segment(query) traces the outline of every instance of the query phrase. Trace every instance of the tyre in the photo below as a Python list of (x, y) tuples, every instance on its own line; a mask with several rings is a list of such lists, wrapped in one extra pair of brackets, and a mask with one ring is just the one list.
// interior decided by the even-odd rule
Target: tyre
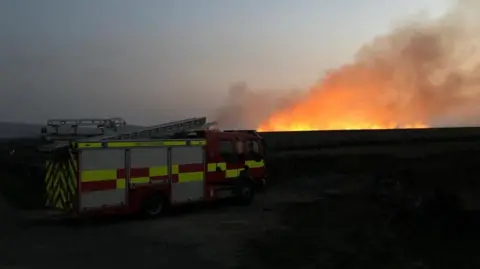
[(256, 190), (259, 193), (266, 193), (267, 189), (267, 184), (265, 178), (263, 178), (257, 183)]
[(255, 194), (254, 185), (250, 179), (241, 179), (237, 185), (235, 187), (236, 200), (239, 205), (250, 205), (254, 199)]
[(155, 218), (160, 216), (164, 213), (167, 206), (166, 200), (167, 202), (167, 200), (163, 194), (158, 192), (152, 194), (145, 199), (142, 204), (141, 213), (143, 217), (150, 218)]

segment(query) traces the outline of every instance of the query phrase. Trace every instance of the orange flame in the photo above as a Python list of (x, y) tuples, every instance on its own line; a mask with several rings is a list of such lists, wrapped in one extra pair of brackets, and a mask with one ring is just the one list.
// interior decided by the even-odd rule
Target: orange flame
[(424, 128), (428, 127), (424, 119), (428, 118), (422, 108), (426, 105), (422, 99), (416, 99), (404, 89), (400, 92), (392, 88), (388, 81), (369, 71), (356, 67), (341, 68), (331, 74), (321, 83), (313, 87), (304, 98), (283, 109), (276, 111), (258, 126), (258, 131), (294, 131), (327, 130), (382, 129), (407, 128)]
[(285, 131), (304, 131), (327, 130), (355, 130), (394, 129), (400, 128), (405, 129), (411, 129), (428, 128), (428, 125), (421, 123), (409, 124), (400, 126), (394, 123), (386, 124), (377, 124), (365, 122), (339, 122), (333, 123), (324, 127), (315, 127), (318, 125), (300, 124), (276, 123), (274, 118), (260, 126), (257, 130), (260, 132)]
[(291, 108), (276, 112), (269, 118), (265, 121), (261, 123), (257, 129), (261, 132), (276, 131), (302, 131), (325, 130), (350, 130), (373, 129), (390, 129), (403, 128), (407, 129), (422, 128), (426, 128), (429, 126), (421, 121), (403, 124), (390, 120), (386, 119), (380, 108), (378, 111), (374, 108), (366, 114), (358, 112), (358, 115), (351, 115), (356, 113), (350, 113), (348, 103), (344, 105), (338, 105), (335, 107), (324, 107), (313, 105), (320, 102), (311, 102), (305, 101), (297, 104)]

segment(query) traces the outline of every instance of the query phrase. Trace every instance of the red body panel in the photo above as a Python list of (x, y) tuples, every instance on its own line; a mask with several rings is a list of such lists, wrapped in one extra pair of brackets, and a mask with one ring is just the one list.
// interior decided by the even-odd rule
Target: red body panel
[[(207, 150), (207, 163), (216, 163), (225, 162), (220, 153), (220, 141), (231, 141), (232, 143), (236, 141), (244, 141), (251, 140), (255, 141), (260, 142), (260, 139), (256, 136), (251, 134), (240, 132), (206, 132), (206, 138), (208, 147)], [(228, 180), (225, 176), (225, 172), (208, 172), (206, 178), (207, 183), (215, 184), (217, 183), (228, 182)], [(265, 178), (266, 174), (266, 170), (265, 166), (258, 168), (250, 168), (250, 174), (254, 180), (260, 180)], [(244, 159), (239, 160), (239, 163), (234, 164), (226, 162), (227, 169), (237, 169), (244, 168), (245, 164), (244, 165), (245, 161), (253, 161), (253, 159), (246, 159), (242, 158)], [(246, 150), (244, 146), (243, 150)]]
[(79, 182), (81, 183), (80, 186), (81, 186), (82, 192), (94, 191), (99, 190), (105, 190), (116, 189), (116, 179), (112, 179), (114, 180), (110, 180), (91, 182)]
[[(136, 187), (128, 191), (127, 205), (84, 211), (77, 211), (78, 214), (84, 216), (96, 216), (108, 214), (129, 214), (139, 212), (141, 208), (142, 201), (147, 197), (155, 192), (160, 191), (170, 199), (171, 193), (171, 187), (168, 181), (168, 176), (161, 176), (159, 177), (151, 177), (151, 181), (162, 181), (166, 184), (154, 184)], [(259, 142), (261, 140), (256, 136), (251, 134), (239, 132), (220, 132), (213, 131), (209, 132), (205, 132), (205, 139), (207, 140), (206, 153), (206, 163), (225, 163), (225, 160), (221, 157), (220, 150), (220, 141), (231, 141), (232, 144), (237, 141), (242, 141), (253, 140)], [(189, 164), (187, 165), (179, 165), (179, 172), (205, 171), (205, 175), (204, 179), (205, 185), (205, 195), (204, 200), (208, 201), (216, 199), (210, 194), (213, 187), (223, 183), (227, 184), (232, 178), (226, 178), (226, 171), (207, 172), (206, 168), (206, 164)], [(116, 184), (116, 179), (109, 181), (89, 183), (82, 182), (78, 191), (95, 190), (102, 189), (115, 188)], [(249, 169), (250, 176), (255, 180), (261, 180), (265, 178), (266, 172), (265, 166), (262, 167)], [(149, 168), (132, 168), (130, 171), (130, 177), (149, 177)], [(245, 167), (245, 159), (240, 159), (238, 163), (226, 163), (226, 169), (240, 169)], [(117, 178), (126, 178), (126, 174), (125, 169), (118, 169), (117, 174)], [(171, 174), (172, 183), (178, 182), (178, 175)]]

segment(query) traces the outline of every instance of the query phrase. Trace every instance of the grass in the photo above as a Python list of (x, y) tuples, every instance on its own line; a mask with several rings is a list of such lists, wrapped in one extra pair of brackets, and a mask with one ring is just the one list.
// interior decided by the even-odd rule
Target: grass
[(242, 268), (254, 268), (253, 264), (259, 264), (261, 268), (343, 268), (380, 269), (435, 268), (439, 269), (464, 268), (478, 268), (480, 262), (475, 244), (480, 237), (474, 225), (461, 227), (453, 218), (423, 217), (405, 214), (391, 221), (392, 208), (384, 208), (379, 204), (369, 200), (349, 197), (337, 198), (339, 197), (308, 204), (294, 204), (284, 210), (281, 221), (288, 229), (267, 232), (249, 242), (246, 246), (250, 259), (245, 262)]
[(42, 143), (37, 139), (15, 139), (11, 140), (6, 140), (0, 143), (0, 192), (7, 201), (17, 207), (27, 209), (40, 208), (44, 204), (43, 199), (44, 195), (43, 174), (43, 156), (35, 149)]
[[(283, 221), (289, 230), (271, 232), (253, 240), (250, 244), (254, 256), (264, 268), (316, 268), (312, 265), (324, 268), (385, 268), (387, 264), (401, 249), (386, 248), (395, 237), (386, 230), (387, 222), (377, 221), (382, 217), (379, 209), (358, 201), (354, 203), (344, 199), (338, 199), (306, 204), (297, 204), (285, 209), (283, 213)], [(336, 212), (333, 216), (330, 212)]]
[[(393, 202), (385, 203), (371, 198), (367, 192), (377, 178), (389, 178), (406, 180), (412, 189), (433, 189), (439, 187), (451, 190), (469, 181), (479, 178), (480, 151), (474, 150), (450, 151), (447, 149), (442, 153), (418, 155), (414, 158), (400, 158), (394, 155), (363, 156), (351, 155), (330, 157), (318, 155), (317, 158), (284, 158), (281, 162), (275, 163), (284, 175), (283, 180), (292, 180), (316, 172), (320, 184), (324, 173), (341, 173), (346, 179), (341, 182), (336, 182), (334, 187), (355, 190), (342, 196), (334, 196), (312, 203), (290, 204), (281, 213), (281, 222), (285, 229), (269, 231), (250, 241), (245, 246), (249, 258), (244, 260), (243, 268), (252, 268), (256, 264), (261, 264), (261, 268), (359, 268), (363, 269), (444, 268), (480, 268), (480, 253), (475, 246), (480, 238), (479, 226), (480, 218), (477, 213), (466, 213), (437, 204), (429, 204), (426, 211), (412, 211)], [(363, 180), (364, 188), (349, 188)]]

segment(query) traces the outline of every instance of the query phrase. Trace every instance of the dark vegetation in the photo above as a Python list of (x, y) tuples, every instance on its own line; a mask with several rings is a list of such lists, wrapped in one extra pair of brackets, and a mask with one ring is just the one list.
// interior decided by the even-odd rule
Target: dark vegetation
[[(457, 217), (453, 215), (416, 215), (412, 213), (402, 214), (399, 209), (388, 207), (370, 200), (352, 196), (345, 197), (330, 197), (314, 203), (306, 203), (290, 205), (284, 209), (282, 221), (286, 229), (267, 232), (249, 242), (249, 247), (252, 264), (256, 264), (263, 268), (363, 268), (367, 269), (378, 268), (476, 268), (480, 265), (478, 257), (478, 249), (474, 247), (480, 238), (477, 228), (479, 221), (467, 216)], [(399, 215), (392, 218), (394, 213)]]
[[(480, 175), (480, 144), (472, 140), (469, 149), (457, 148), (451, 144), (440, 152), (430, 153), (421, 146), (415, 148), (423, 154), (415, 154), (411, 157), (399, 157), (392, 153), (371, 155), (366, 152), (361, 155), (312, 156), (289, 158), (287, 154), (270, 162), (273, 178), (283, 178), (279, 186), (296, 179), (296, 173), (321, 181), (333, 173), (341, 175), (341, 179), (317, 186), (317, 191), (322, 198), (315, 202), (285, 205), (280, 214), (284, 229), (268, 231), (248, 243), (249, 259), (245, 261), (245, 267), (254, 268), (363, 268), (368, 269), (383, 268), (480, 268), (480, 251), (475, 246), (480, 238), (480, 213), (460, 211), (458, 200), (448, 195), (449, 191), (463, 185), (480, 190), (478, 182)], [(396, 194), (393, 187), (387, 187), (387, 194), (382, 193), (384, 186), (381, 181), (400, 182), (405, 191)], [(433, 193), (432, 197), (427, 197), (420, 206), (412, 197), (417, 193)], [(324, 190), (330, 188), (338, 191), (330, 193)]]
[(4, 139), (0, 140), (0, 192), (7, 201), (18, 207), (26, 209), (37, 209), (44, 205), (44, 186), (43, 182), (44, 170), (44, 156), (36, 149), (43, 143), (40, 139)]
[(291, 132), (273, 132), (261, 133), (270, 147), (276, 151), (305, 150), (337, 148), (365, 146), (407, 146), (416, 145), (420, 146), (431, 143), (432, 141), (439, 142), (473, 142), (478, 141), (480, 134), (480, 128), (474, 127), (463, 127), (461, 128), (441, 128), (419, 129), (401, 129), (379, 130), (319, 131)]

